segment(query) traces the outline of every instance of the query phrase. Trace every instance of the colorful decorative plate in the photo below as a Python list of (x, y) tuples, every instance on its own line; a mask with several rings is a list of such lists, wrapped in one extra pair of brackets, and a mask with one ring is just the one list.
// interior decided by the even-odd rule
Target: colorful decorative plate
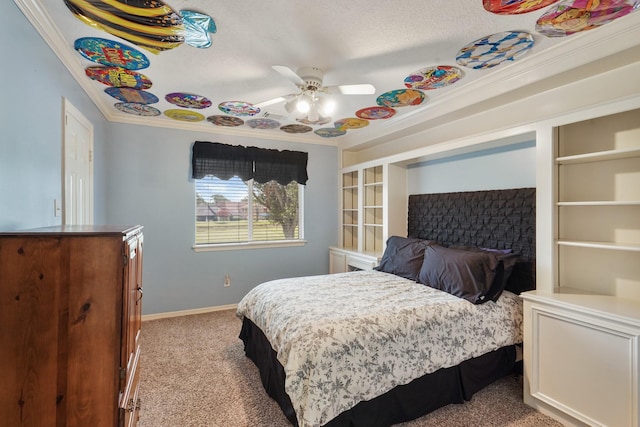
[(288, 133), (296, 134), (301, 133), (305, 133), (309, 132), (313, 130), (313, 128), (309, 126), (298, 124), (291, 124), (280, 127), (280, 131), (281, 130)]
[(448, 86), (456, 82), (462, 78), (462, 72), (458, 67), (443, 65), (424, 68), (411, 74), (404, 79), (404, 83), (407, 88), (423, 90), (433, 90)]
[(260, 112), (260, 108), (256, 107), (249, 103), (238, 101), (227, 101), (219, 104), (218, 106), (219, 110), (227, 114), (238, 116), (254, 116)]
[(192, 94), (186, 93), (176, 92), (165, 95), (165, 99), (170, 103), (181, 107), (188, 108), (202, 109), (210, 107), (213, 104), (210, 100), (203, 96)]
[(257, 129), (273, 129), (278, 128), (281, 124), (277, 121), (272, 119), (262, 118), (258, 118), (254, 119), (250, 119), (246, 121), (246, 124), (252, 128)]
[(529, 51), (534, 44), (533, 36), (526, 32), (508, 31), (491, 35), (477, 40), (463, 47), (456, 55), (456, 60), (458, 64), (474, 69), (487, 69), (498, 65), (506, 61), (512, 61)]
[(205, 118), (203, 115), (197, 112), (187, 110), (175, 109), (171, 109), (169, 110), (165, 110), (164, 113), (166, 116), (171, 118), (175, 120), (191, 122), (198, 122), (204, 120)]
[(106, 39), (93, 37), (78, 38), (74, 43), (74, 49), (78, 51), (82, 56), (91, 61), (108, 66), (114, 66), (132, 70), (140, 70), (148, 67), (150, 63), (146, 56), (141, 52), (124, 44)]
[(559, 0), (483, 0), (483, 8), (489, 12), (506, 15), (528, 13), (548, 6), (558, 1)]
[(123, 112), (140, 116), (158, 116), (162, 113), (158, 109), (145, 104), (135, 103), (125, 102), (127, 103), (118, 103), (114, 104), (115, 108)]
[(215, 115), (207, 117), (207, 121), (208, 121), (218, 126), (231, 127), (235, 127), (243, 125), (244, 121), (241, 119), (236, 117), (221, 115)]
[(64, 0), (64, 2), (74, 15), (84, 23), (96, 29), (105, 31), (146, 49), (155, 54), (181, 45), (184, 41), (184, 29), (182, 18), (174, 11), (160, 0)]
[(378, 107), (370, 107), (359, 110), (355, 113), (357, 117), (368, 120), (387, 119), (395, 115), (396, 111), (392, 108), (388, 107), (376, 106)]
[(346, 134), (346, 131), (333, 127), (335, 128), (325, 128), (317, 129), (314, 133), (324, 138), (328, 138), (341, 136)]
[(110, 87), (105, 89), (105, 92), (109, 95), (123, 102), (146, 104), (153, 104), (158, 102), (159, 100), (156, 96), (146, 91), (129, 88)]
[(343, 130), (353, 129), (357, 129), (362, 128), (368, 126), (370, 122), (368, 120), (357, 118), (345, 118), (334, 122), (334, 126), (338, 129)]
[(392, 107), (414, 106), (422, 103), (425, 99), (424, 93), (418, 90), (412, 89), (402, 89), (385, 92), (376, 98), (376, 103), (381, 106)]
[(210, 47), (212, 43), (210, 33), (217, 33), (217, 28), (213, 19), (208, 15), (188, 10), (181, 10), (180, 14), (182, 17), (185, 29), (185, 43), (193, 47), (200, 48), (206, 48)]
[(561, 0), (538, 19), (536, 23), (535, 30), (548, 37), (560, 37), (570, 35), (582, 31), (593, 29), (626, 15), (632, 12), (640, 7), (640, 0), (602, 0), (598, 1), (590, 0)]
[(296, 118), (296, 121), (308, 125), (323, 125), (328, 123), (331, 121), (331, 117), (326, 117), (320, 116), (317, 121), (313, 121), (309, 120), (306, 116), (302, 117)]
[(92, 79), (109, 86), (118, 87), (126, 87), (134, 89), (148, 89), (152, 86), (152, 82), (144, 75), (124, 68), (111, 66), (109, 67), (97, 66), (99, 67), (87, 67), (85, 70), (85, 74)]

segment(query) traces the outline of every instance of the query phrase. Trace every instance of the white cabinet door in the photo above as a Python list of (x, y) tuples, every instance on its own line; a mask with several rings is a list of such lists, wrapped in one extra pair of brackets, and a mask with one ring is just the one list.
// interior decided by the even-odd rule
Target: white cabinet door
[(64, 182), (64, 202), (63, 221), (67, 225), (93, 224), (93, 125), (65, 98), (64, 109), (64, 121), (63, 125), (64, 135), (64, 160), (63, 164)]
[(347, 271), (346, 254), (332, 250), (329, 250), (329, 272), (330, 274), (346, 272)]
[(538, 299), (531, 303), (525, 295), (525, 358), (530, 396), (588, 425), (599, 426), (639, 426), (638, 416), (640, 343), (640, 326), (634, 321), (627, 323), (603, 313), (573, 310), (570, 306), (564, 308), (554, 304), (548, 305)]

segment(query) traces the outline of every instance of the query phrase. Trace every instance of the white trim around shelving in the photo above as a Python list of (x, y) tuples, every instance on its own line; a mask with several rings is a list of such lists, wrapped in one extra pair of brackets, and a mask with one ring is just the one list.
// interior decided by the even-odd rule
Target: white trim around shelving
[(561, 246), (569, 246), (590, 248), (599, 249), (621, 250), (624, 251), (636, 251), (640, 252), (640, 244), (632, 243), (601, 242), (593, 241), (585, 241), (563, 240), (558, 240), (557, 244)]
[(555, 160), (557, 164), (566, 164), (585, 163), (599, 161), (620, 159), (636, 157), (640, 156), (640, 148), (629, 148), (627, 149), (618, 149), (575, 155), (559, 157)]
[(629, 206), (640, 205), (640, 201), (573, 201), (571, 202), (567, 201), (562, 202), (557, 202), (557, 205), (562, 207), (563, 206)]

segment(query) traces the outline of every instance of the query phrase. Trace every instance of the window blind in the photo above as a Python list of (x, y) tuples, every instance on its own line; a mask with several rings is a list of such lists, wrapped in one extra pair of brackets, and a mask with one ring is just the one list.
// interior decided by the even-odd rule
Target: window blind
[(304, 152), (285, 150), (265, 149), (254, 147), (235, 146), (214, 142), (196, 141), (193, 146), (192, 155), (192, 178), (201, 179), (208, 175), (212, 175), (224, 180), (237, 176), (246, 181), (253, 179), (257, 182), (264, 183), (274, 180), (281, 184), (286, 185), (293, 181), (305, 185), (308, 179), (307, 171), (308, 153)]

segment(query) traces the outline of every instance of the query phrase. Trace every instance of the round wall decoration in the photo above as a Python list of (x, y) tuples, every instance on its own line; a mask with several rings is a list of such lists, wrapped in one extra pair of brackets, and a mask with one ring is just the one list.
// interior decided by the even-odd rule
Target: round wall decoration
[(344, 118), (334, 122), (334, 126), (338, 129), (343, 130), (355, 129), (359, 129), (368, 126), (370, 122), (368, 120), (357, 118)]
[(204, 120), (205, 118), (203, 115), (197, 112), (193, 111), (177, 109), (164, 110), (164, 115), (175, 120), (190, 122), (198, 122)]
[(256, 118), (254, 119), (250, 119), (246, 121), (247, 125), (254, 129), (260, 129), (264, 130), (269, 129), (274, 129), (279, 127), (280, 123), (276, 120), (265, 118)]
[(144, 75), (134, 71), (119, 67), (111, 66), (106, 67), (102, 66), (95, 67), (87, 67), (85, 70), (85, 74), (90, 78), (108, 86), (119, 87), (126, 87), (134, 89), (148, 89), (152, 86), (152, 82)]
[(176, 92), (165, 95), (165, 100), (172, 104), (182, 107), (187, 108), (202, 109), (210, 107), (213, 104), (210, 100), (203, 96), (188, 93)]
[(312, 131), (313, 129), (312, 127), (300, 124), (291, 124), (280, 127), (280, 131), (281, 130), (285, 132), (295, 134), (302, 133), (306, 133)]
[(560, 37), (570, 35), (582, 31), (593, 29), (626, 15), (632, 12), (640, 7), (640, 0), (602, 0), (598, 1), (590, 0), (561, 0), (551, 8), (537, 20), (535, 30), (548, 37)]
[(120, 111), (130, 114), (141, 116), (147, 116), (149, 117), (154, 116), (158, 116), (162, 113), (158, 109), (145, 104), (126, 102), (122, 103), (117, 103), (113, 106)]
[(512, 61), (529, 51), (534, 46), (534, 40), (532, 35), (526, 32), (508, 31), (491, 35), (477, 40), (463, 47), (456, 55), (456, 60), (458, 64), (474, 69), (487, 69), (498, 65), (506, 61)]
[(414, 106), (422, 103), (425, 99), (425, 94), (419, 90), (411, 89), (402, 89), (385, 92), (376, 98), (376, 103), (381, 106), (392, 107)]
[(369, 107), (359, 110), (355, 113), (357, 117), (368, 120), (387, 119), (395, 115), (396, 111), (392, 108), (388, 107), (376, 106), (378, 107)]
[(322, 128), (315, 130), (314, 134), (315, 133), (320, 136), (324, 138), (328, 138), (341, 136), (346, 134), (346, 130), (342, 130), (334, 127), (335, 128)]
[(149, 92), (130, 88), (109, 87), (104, 90), (109, 95), (123, 102), (128, 102), (144, 104), (153, 104), (159, 101), (158, 97)]
[(180, 10), (180, 14), (183, 20), (185, 31), (185, 43), (193, 47), (200, 48), (206, 48), (210, 47), (212, 43), (210, 33), (217, 33), (217, 28), (213, 19), (208, 15), (189, 10)]
[(404, 83), (406, 87), (411, 89), (428, 90), (438, 89), (453, 84), (462, 78), (462, 72), (458, 67), (443, 65), (424, 68), (411, 74), (404, 79)]
[(207, 121), (208, 121), (218, 126), (231, 127), (235, 127), (240, 126), (244, 124), (243, 120), (237, 117), (228, 116), (224, 115), (215, 115), (207, 117)]
[(486, 11), (498, 14), (502, 14), (506, 15), (528, 13), (548, 6), (558, 1), (559, 0), (483, 0), (483, 6)]
[(137, 70), (146, 68), (151, 64), (146, 56), (138, 50), (121, 43), (102, 38), (90, 37), (78, 38), (74, 43), (74, 49), (87, 59), (94, 62), (109, 66), (113, 66), (120, 67), (131, 70)]
[(126, 40), (148, 50), (154, 54), (180, 46), (184, 41), (184, 28), (181, 16), (160, 0), (65, 0), (64, 2), (74, 15), (84, 23), (96, 29), (101, 30)]
[(227, 114), (238, 116), (254, 116), (260, 112), (260, 108), (256, 107), (249, 103), (238, 101), (227, 101), (219, 104), (218, 106), (219, 110)]

